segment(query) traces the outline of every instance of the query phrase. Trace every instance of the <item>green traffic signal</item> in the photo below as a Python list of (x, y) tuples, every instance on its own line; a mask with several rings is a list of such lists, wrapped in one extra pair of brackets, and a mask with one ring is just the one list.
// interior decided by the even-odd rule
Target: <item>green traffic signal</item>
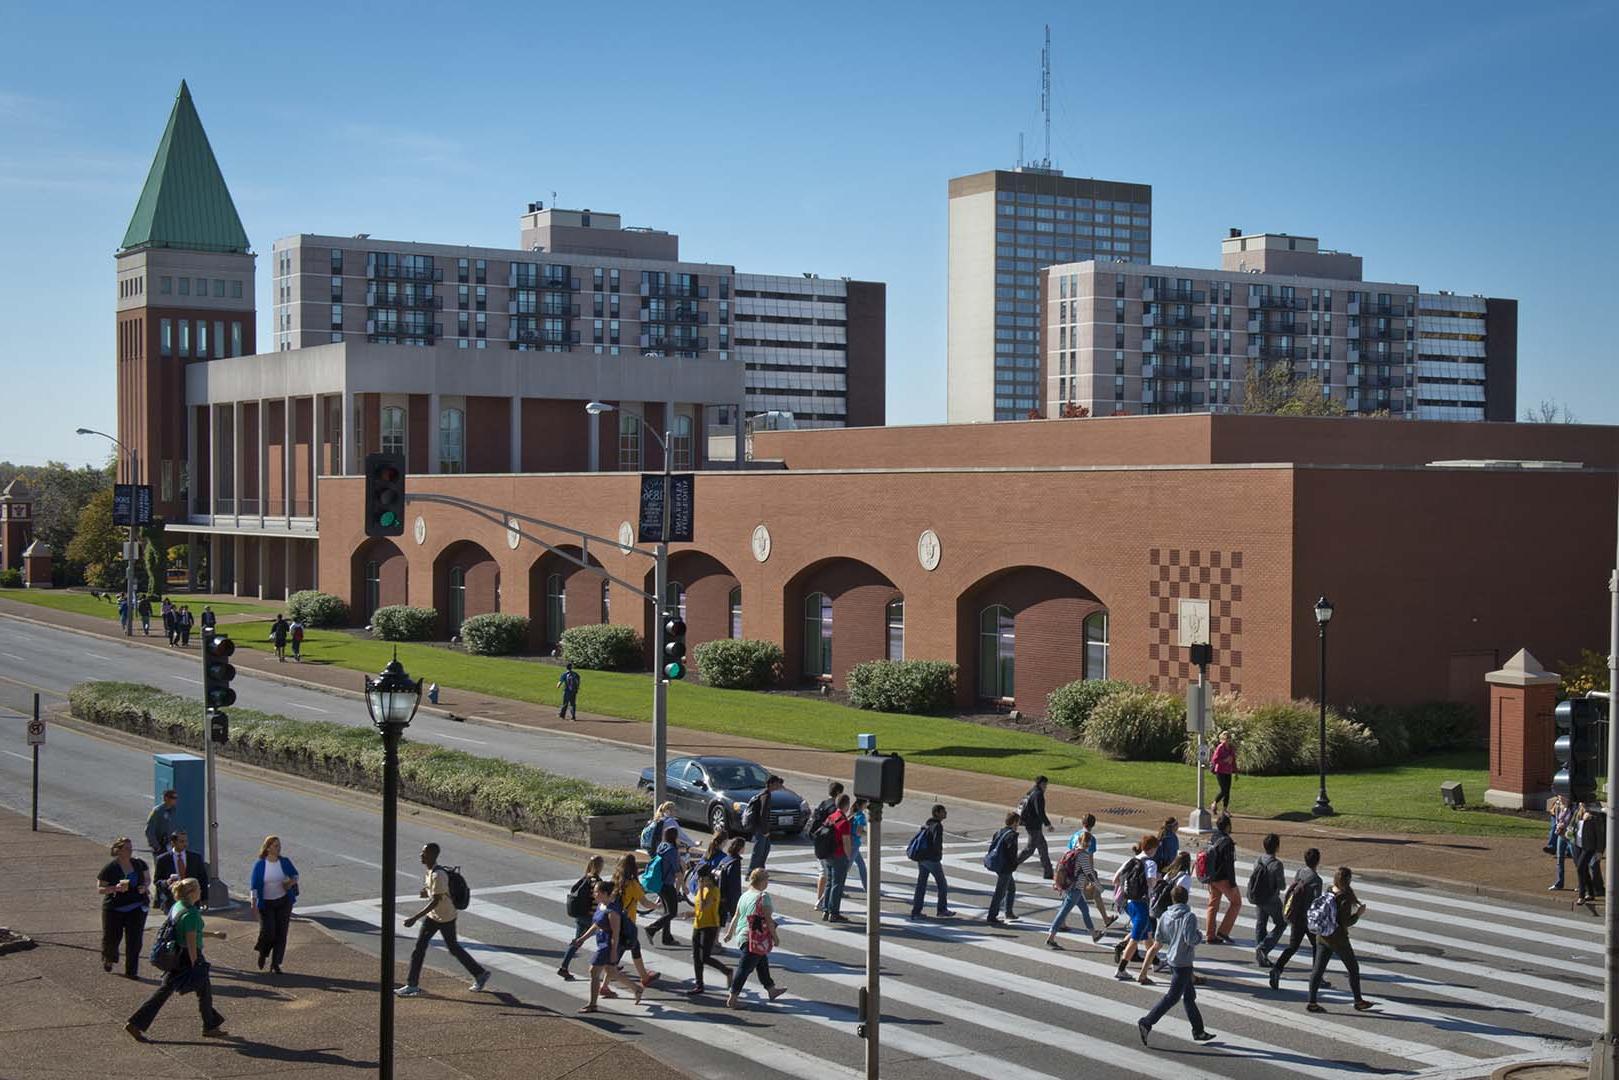
[(400, 520), (397, 514), (390, 510), (382, 513), (379, 519), (379, 524), (385, 528), (391, 528), (398, 525)]
[(686, 668), (684, 664), (675, 660), (665, 665), (664, 670), (664, 674), (667, 679), (674, 680), (684, 679), (686, 672)]

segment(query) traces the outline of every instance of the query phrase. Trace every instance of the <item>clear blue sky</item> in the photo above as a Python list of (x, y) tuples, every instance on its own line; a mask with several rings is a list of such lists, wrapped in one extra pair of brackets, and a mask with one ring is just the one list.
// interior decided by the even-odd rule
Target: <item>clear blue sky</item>
[(73, 427), (114, 425), (114, 256), (181, 77), (187, 79), (259, 259), (261, 341), (266, 340), (271, 241), (298, 231), (514, 247), (518, 213), (531, 198), (624, 213), (625, 221), (679, 232), (685, 257), (769, 272), (845, 275), (889, 283), (888, 417), (892, 424), (943, 420), (945, 395), (946, 182), (951, 175), (1014, 165), (1020, 129), (1038, 146), (1038, 60), (1043, 22), (1053, 25), (1054, 156), (1067, 173), (1153, 184), (1156, 262), (1212, 266), (1227, 226), (1308, 234), (1364, 256), (1367, 277), (1521, 299), (1519, 401), (1565, 400), (1584, 422), (1619, 422), (1615, 314), (1616, 16), (1613, 3), (998, 5), (969, 4), (645, 5), (629, 2), (591, 23), (578, 5), (482, 4), (457, 17), (429, 4), (115, 7), (86, 16), (45, 5), (11, 6), (0, 86), (0, 334), (0, 457), (25, 462), (101, 458)]

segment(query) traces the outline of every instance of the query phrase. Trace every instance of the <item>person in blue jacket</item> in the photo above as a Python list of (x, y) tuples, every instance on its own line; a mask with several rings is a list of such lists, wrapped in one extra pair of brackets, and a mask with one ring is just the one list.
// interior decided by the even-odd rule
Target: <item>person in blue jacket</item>
[(297, 896), (299, 883), (298, 872), (291, 860), (282, 855), (279, 836), (272, 835), (265, 838), (250, 876), (250, 905), (259, 916), (260, 930), (256, 946), (259, 967), (262, 971), (268, 959), (272, 973), (280, 974), (287, 942), (291, 912)]

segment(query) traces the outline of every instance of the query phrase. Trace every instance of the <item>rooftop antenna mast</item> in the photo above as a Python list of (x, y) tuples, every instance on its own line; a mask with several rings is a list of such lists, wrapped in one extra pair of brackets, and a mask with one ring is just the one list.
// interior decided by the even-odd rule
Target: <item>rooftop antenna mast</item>
[(1050, 70), (1051, 40), (1050, 25), (1045, 24), (1044, 46), (1042, 52), (1041, 103), (1044, 126), (1044, 156), (1040, 166), (1050, 169), (1051, 165), (1051, 74)]

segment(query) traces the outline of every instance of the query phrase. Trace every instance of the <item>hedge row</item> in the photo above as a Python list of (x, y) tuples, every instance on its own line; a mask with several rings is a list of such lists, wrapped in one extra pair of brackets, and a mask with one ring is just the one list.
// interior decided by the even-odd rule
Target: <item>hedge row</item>
[(927, 714), (945, 712), (955, 707), (957, 665), (948, 662), (931, 660), (876, 660), (856, 664), (850, 671), (847, 684), (851, 704), (859, 708), (898, 713)]
[(638, 670), (645, 666), (641, 640), (631, 627), (618, 624), (588, 624), (565, 629), (561, 636), (562, 658), (578, 667), (594, 670)]
[(329, 628), (346, 626), (348, 622), (348, 606), (343, 600), (334, 595), (314, 590), (303, 590), (292, 593), (286, 604), (288, 612), (292, 618), (302, 622), (307, 628)]
[(17, 569), (0, 569), (0, 588), (23, 588), (23, 581), (21, 571)]
[(706, 641), (697, 645), (693, 652), (697, 670), (704, 683), (715, 688), (757, 690), (772, 686), (779, 678), (784, 658), (782, 648), (772, 641), (728, 638)]
[(468, 618), (461, 624), (459, 635), (468, 652), (481, 655), (509, 655), (521, 651), (526, 645), (529, 632), (530, 621), (527, 617), (506, 613), (487, 613)]
[(388, 641), (418, 641), (431, 640), (437, 636), (439, 618), (436, 609), (401, 605), (390, 605), (379, 608), (372, 616), (371, 629), (375, 636)]
[[(651, 813), (650, 797), (641, 792), (606, 787), (582, 780), (550, 774), (535, 767), (404, 740), (400, 748), (400, 795), (405, 799), (501, 826), (576, 843), (589, 843), (587, 820), (591, 816)], [(348, 726), (327, 722), (297, 720), (240, 708), (231, 709), (230, 741), (219, 749), (223, 755), (245, 762), (366, 791), (381, 791), (383, 754), (380, 737), (368, 726)], [(202, 745), (204, 728), (201, 703), (134, 683), (90, 682), (74, 687), (69, 696), (72, 714), (81, 720), (194, 749)]]

